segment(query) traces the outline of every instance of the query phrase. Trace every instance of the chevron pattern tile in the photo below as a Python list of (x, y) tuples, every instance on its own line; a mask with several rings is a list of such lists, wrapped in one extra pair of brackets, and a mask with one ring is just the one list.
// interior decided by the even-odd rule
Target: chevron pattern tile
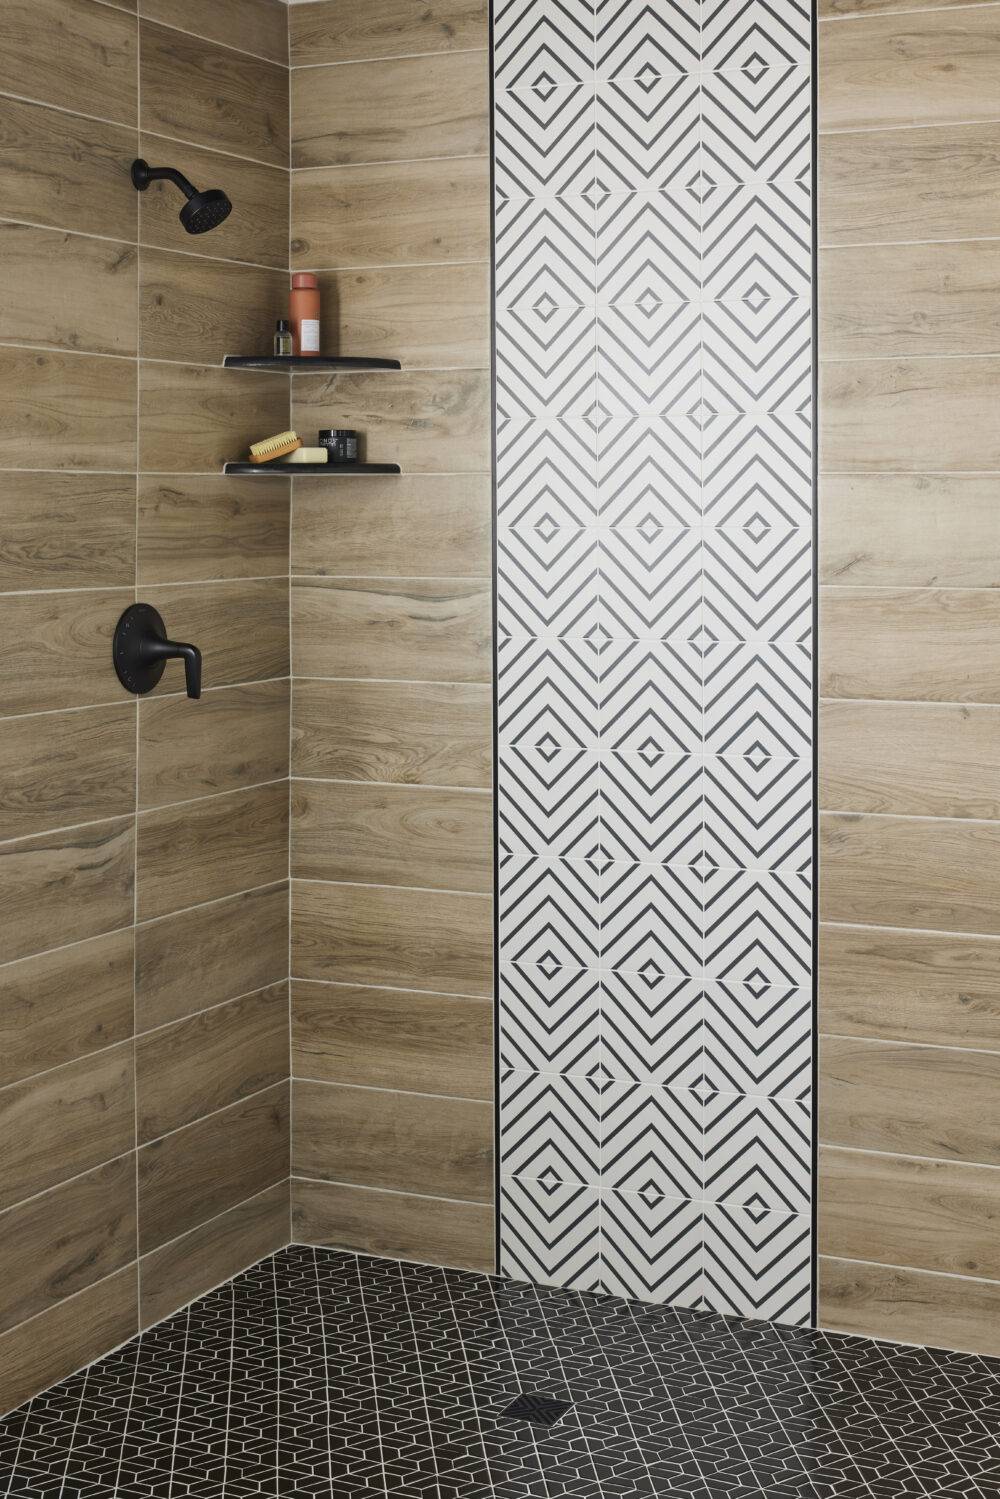
[(494, 8), (496, 359), (501, 1270), (512, 1277), (734, 1315), (808, 1323), (812, 1306), (813, 374), (812, 14), (809, 0), (498, 0)]

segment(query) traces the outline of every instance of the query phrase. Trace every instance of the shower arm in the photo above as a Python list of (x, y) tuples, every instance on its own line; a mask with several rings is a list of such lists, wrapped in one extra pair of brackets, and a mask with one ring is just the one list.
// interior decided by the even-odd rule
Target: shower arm
[(177, 169), (170, 167), (151, 167), (143, 160), (139, 159), (133, 163), (131, 171), (132, 182), (138, 191), (145, 191), (153, 181), (168, 180), (180, 189), (189, 201), (196, 195), (197, 191), (191, 182)]

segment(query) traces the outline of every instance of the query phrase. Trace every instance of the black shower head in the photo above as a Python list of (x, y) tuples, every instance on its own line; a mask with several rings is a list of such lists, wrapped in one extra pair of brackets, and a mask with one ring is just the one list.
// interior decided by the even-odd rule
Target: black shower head
[(132, 163), (131, 174), (132, 182), (139, 191), (145, 191), (152, 181), (169, 180), (179, 187), (187, 200), (181, 209), (179, 215), (182, 225), (189, 234), (200, 234), (213, 229), (223, 222), (232, 211), (232, 203), (224, 192), (218, 189), (210, 189), (200, 192), (177, 170), (169, 167), (152, 168), (141, 158)]
[(232, 210), (232, 205), (225, 193), (217, 189), (210, 189), (203, 192), (196, 192), (184, 205), (180, 211), (180, 220), (186, 231), (191, 234), (200, 234), (215, 228), (227, 218)]

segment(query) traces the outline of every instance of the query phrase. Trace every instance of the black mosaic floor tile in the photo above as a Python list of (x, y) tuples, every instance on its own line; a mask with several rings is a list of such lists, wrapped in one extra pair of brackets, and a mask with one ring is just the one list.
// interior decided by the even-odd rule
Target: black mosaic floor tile
[[(0, 1421), (0, 1499), (431, 1499), (801, 1499), (1000, 1499), (1000, 1361), (756, 1323), (322, 1250), (294, 1247), (273, 1256)], [(550, 1427), (508, 1418), (504, 1411), (521, 1395), (548, 1395), (566, 1406)]]

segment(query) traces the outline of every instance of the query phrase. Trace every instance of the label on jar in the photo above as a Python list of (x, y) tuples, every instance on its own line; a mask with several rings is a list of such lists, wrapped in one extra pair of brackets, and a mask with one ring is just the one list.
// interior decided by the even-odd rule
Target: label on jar
[(302, 319), (300, 325), (300, 353), (318, 353), (320, 348), (320, 325), (319, 320), (311, 319)]

